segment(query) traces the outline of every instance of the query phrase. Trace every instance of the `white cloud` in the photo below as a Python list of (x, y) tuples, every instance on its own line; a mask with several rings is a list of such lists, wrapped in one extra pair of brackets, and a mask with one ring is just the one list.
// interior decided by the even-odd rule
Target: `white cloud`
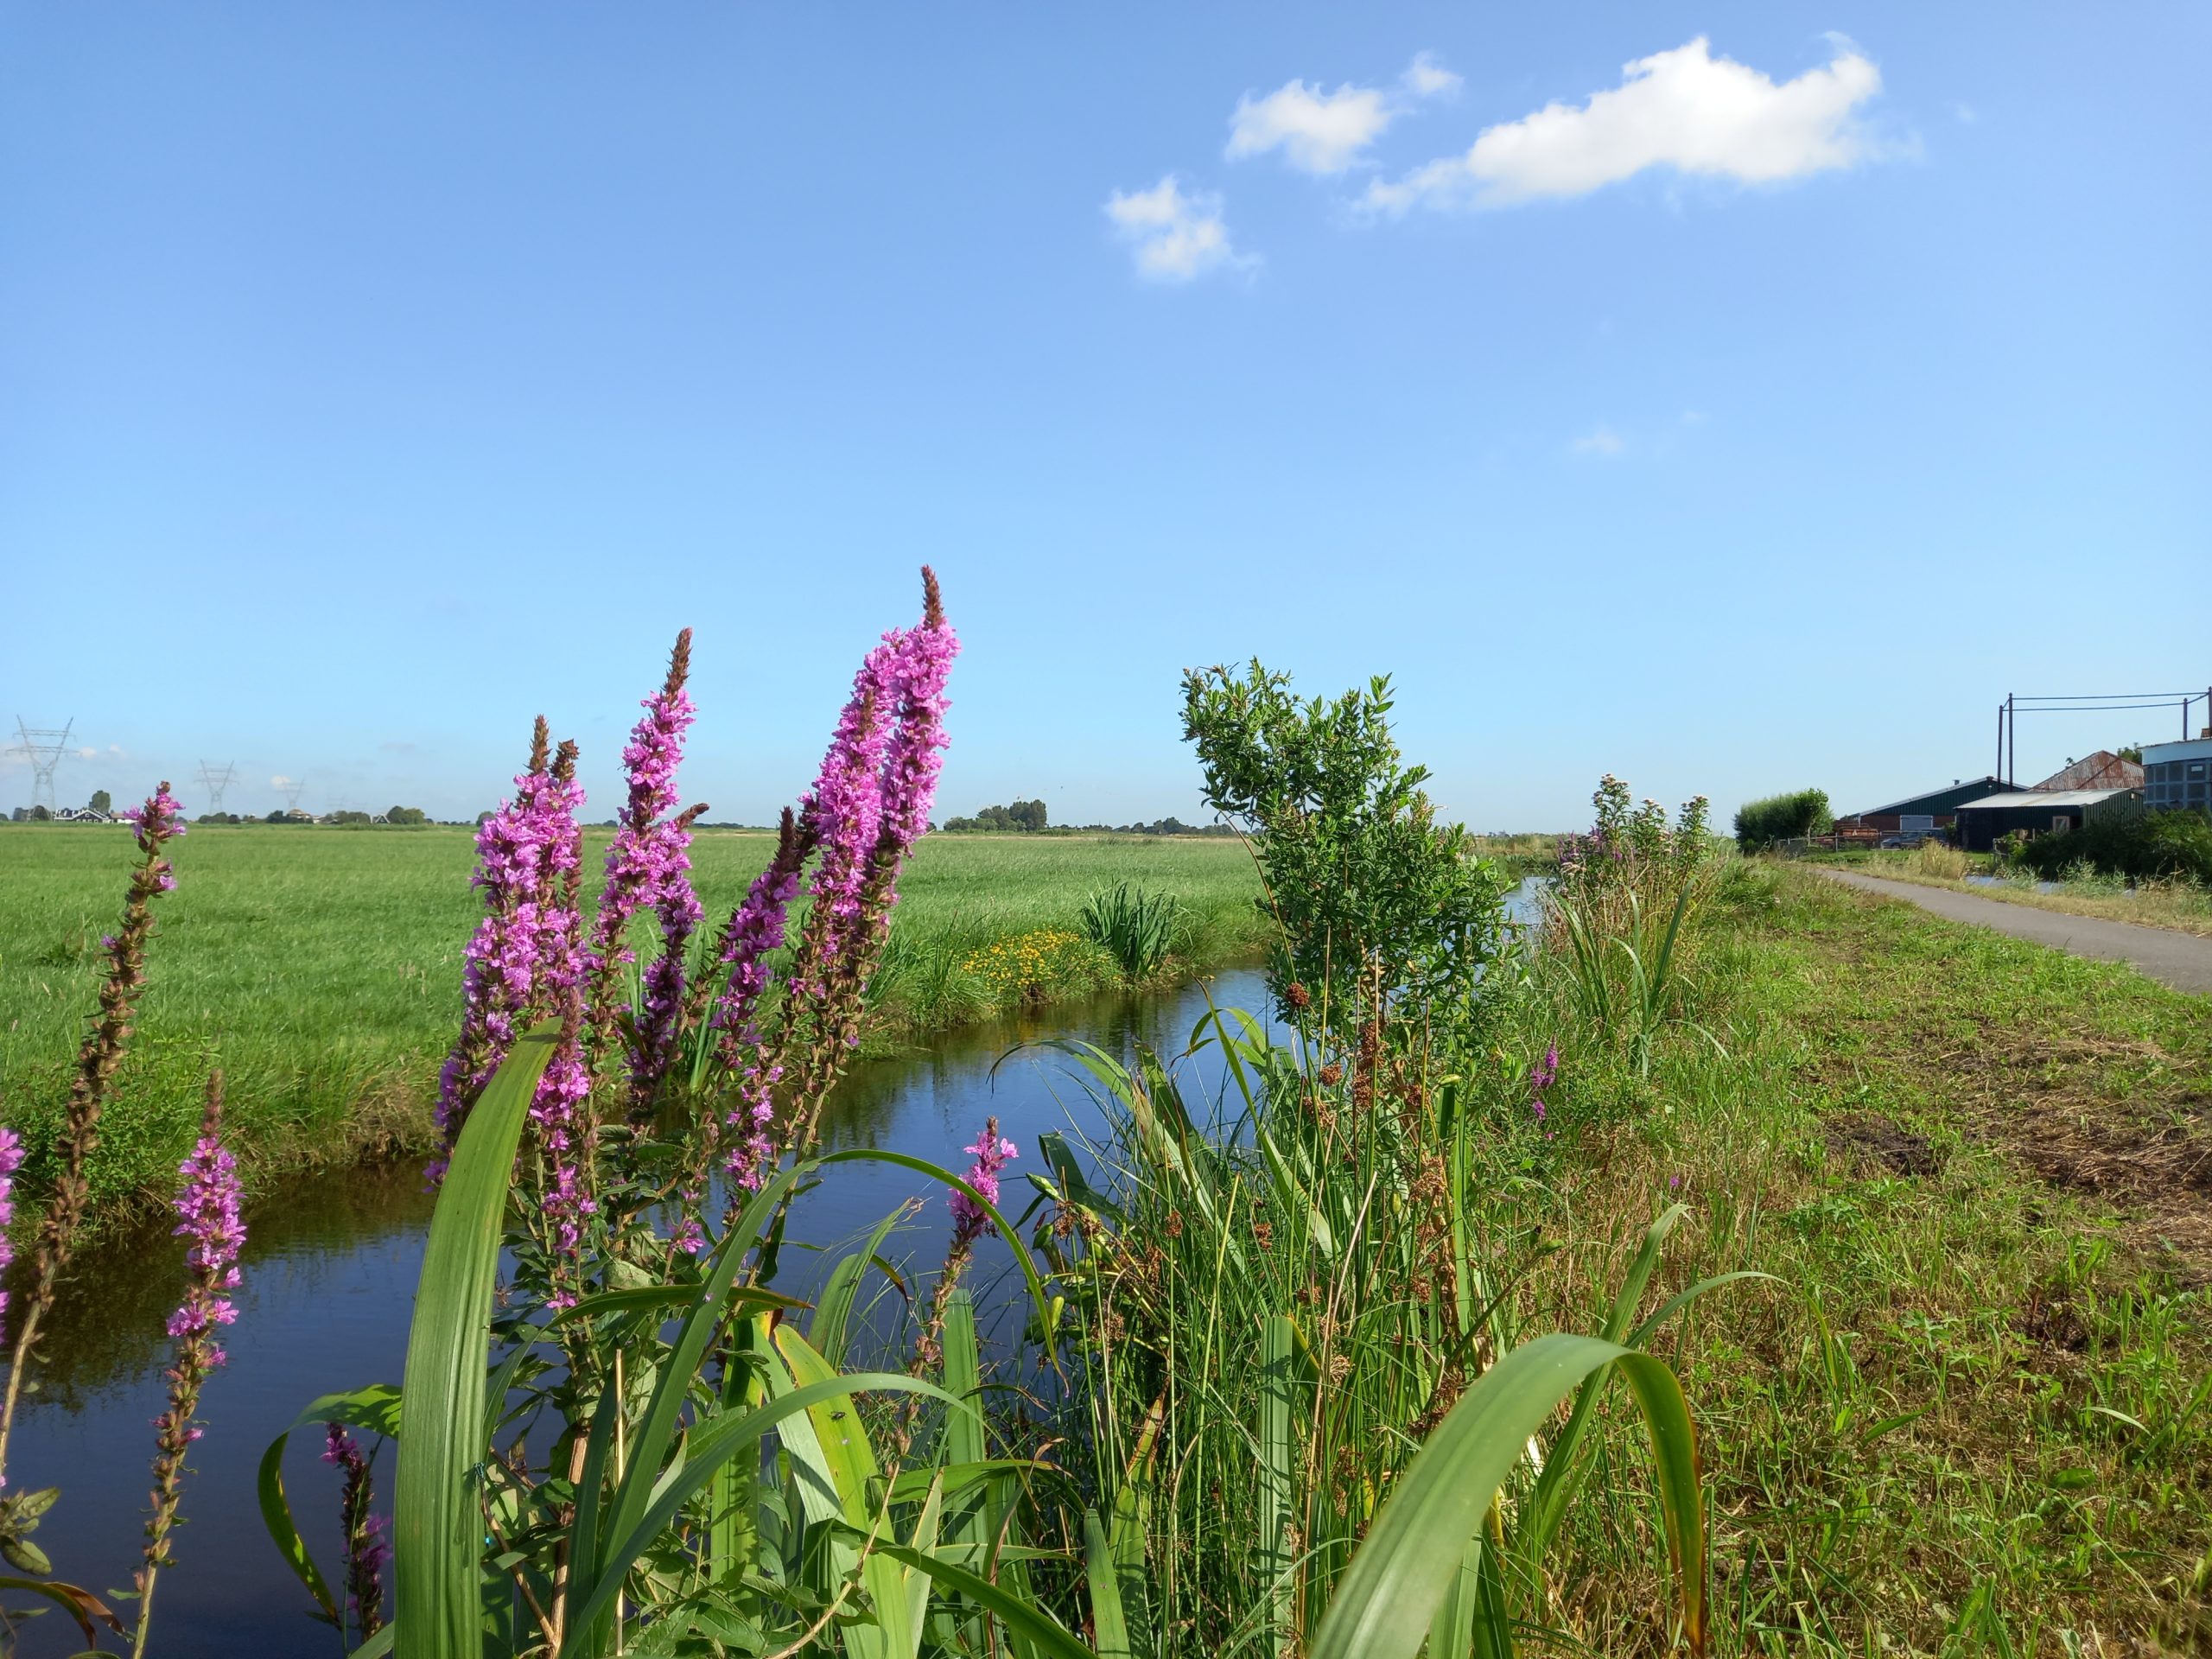
[(1425, 51), (1417, 54), (1402, 77), (1402, 85), (1418, 99), (1455, 94), (1463, 85), (1462, 77), (1443, 66), (1432, 53)]
[(269, 786), (280, 790), (290, 786), (295, 780), (283, 774), (271, 775)]
[(1281, 149), (1289, 166), (1318, 175), (1341, 173), (1361, 159), (1362, 152), (1387, 130), (1395, 113), (1383, 91), (1347, 84), (1329, 93), (1295, 79), (1262, 99), (1243, 96), (1231, 118), (1231, 136), (1226, 154), (1232, 160)]
[(99, 758), (100, 752), (96, 747), (83, 747), (74, 751), (75, 756), (79, 759), (88, 760)]
[(1103, 207), (1122, 238), (1131, 244), (1138, 273), (1152, 280), (1185, 283), (1217, 268), (1248, 266), (1257, 263), (1255, 257), (1239, 254), (1233, 246), (1222, 217), (1222, 198), (1211, 193), (1185, 192), (1176, 176), (1171, 173), (1148, 191), (1114, 192)]
[(1392, 183), (1370, 184), (1363, 205), (1397, 214), (1420, 205), (1443, 209), (1497, 207), (1541, 198), (1579, 196), (1657, 166), (1750, 183), (1776, 182), (1853, 165), (1874, 156), (1879, 149), (1854, 118), (1854, 111), (1880, 91), (1880, 73), (1874, 63), (1845, 39), (1831, 36), (1835, 54), (1827, 65), (1779, 84), (1758, 70), (1712, 54), (1702, 35), (1681, 47), (1626, 64), (1621, 86), (1596, 92), (1579, 106), (1554, 103), (1524, 118), (1484, 129), (1465, 153), (1433, 161)]
[[(1363, 161), (1365, 152), (1409, 106), (1404, 99), (1382, 88), (1344, 84), (1332, 92), (1294, 79), (1262, 99), (1243, 94), (1230, 118), (1231, 135), (1225, 155), (1232, 160), (1281, 150), (1287, 163), (1300, 171), (1320, 175), (1337, 175)], [(1417, 55), (1399, 79), (1404, 92), (1417, 100), (1457, 92), (1462, 79), (1426, 51)]]
[(1623, 439), (1607, 426), (1600, 424), (1590, 432), (1573, 440), (1571, 448), (1575, 454), (1591, 454), (1610, 459), (1623, 454), (1625, 446)]

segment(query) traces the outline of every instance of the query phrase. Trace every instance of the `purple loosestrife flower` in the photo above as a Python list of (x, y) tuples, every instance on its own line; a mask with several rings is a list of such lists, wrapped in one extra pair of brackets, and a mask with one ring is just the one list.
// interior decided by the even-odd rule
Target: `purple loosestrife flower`
[[(486, 912), (464, 952), (462, 1026), (441, 1074), (436, 1114), (448, 1151), (455, 1143), (468, 1111), (549, 990), (559, 990), (563, 976), (579, 973), (561, 941), (575, 931), (573, 910), (563, 901), (577, 867), (580, 844), (574, 816), (583, 798), (572, 776), (574, 745), (565, 743), (549, 772), (547, 725), (541, 715), (536, 723), (529, 766), (515, 779), (516, 796), (479, 826), (476, 842), (480, 863), (472, 882), (483, 894)], [(443, 1174), (443, 1159), (430, 1170), (434, 1181)]]
[[(1529, 1090), (1532, 1115), (1540, 1126), (1546, 1121), (1548, 1108), (1542, 1094), (1556, 1081), (1559, 1069), (1559, 1053), (1554, 1041), (1548, 1045), (1544, 1057), (1529, 1070)], [(1552, 1132), (1546, 1129), (1547, 1138)]]
[(706, 809), (696, 804), (662, 827), (671, 848), (668, 869), (660, 883), (654, 904), (662, 937), (662, 950), (644, 973), (644, 1000), (637, 1015), (632, 1057), (632, 1116), (640, 1119), (648, 1113), (663, 1079), (675, 1059), (687, 998), (685, 967), (690, 942), (704, 912), (690, 880), (688, 850), (690, 825)]
[(209, 1376), (226, 1361), (215, 1332), (236, 1319), (236, 1308), (226, 1294), (240, 1282), (237, 1264), (246, 1235), (238, 1211), (242, 1192), (234, 1159), (221, 1139), (222, 1088), (220, 1072), (210, 1075), (200, 1137), (181, 1168), (175, 1233), (191, 1241), (186, 1255), (187, 1281), (184, 1300), (166, 1324), (175, 1344), (175, 1360), (168, 1371), (168, 1409), (156, 1421), (158, 1449), (153, 1465), (152, 1514), (147, 1524), (143, 1564), (135, 1576), (140, 1601), (133, 1654), (145, 1651), (157, 1571), (171, 1560), (168, 1541), (181, 1501), (185, 1455), (203, 1432), (194, 1421), (201, 1389)]
[[(1019, 1155), (1016, 1144), (1000, 1136), (996, 1117), (988, 1119), (977, 1141), (964, 1148), (974, 1159), (966, 1174), (967, 1184), (995, 1206), (1001, 1192), (999, 1177), (1006, 1164)], [(954, 1246), (957, 1249), (984, 1236), (995, 1236), (996, 1229), (987, 1211), (965, 1191), (957, 1187), (950, 1189), (949, 1205), (956, 1224)]]
[(383, 1571), (391, 1554), (384, 1517), (372, 1512), (372, 1466), (350, 1433), (341, 1424), (327, 1424), (327, 1442), (321, 1460), (343, 1471), (340, 1518), (346, 1545), (347, 1608), (359, 1639), (373, 1636), (382, 1628)]
[(942, 724), (949, 704), (944, 691), (960, 643), (943, 613), (938, 583), (931, 568), (924, 566), (925, 600), (924, 620), (900, 640), (898, 662), (898, 706), (882, 770), (880, 837), (876, 856), (884, 883), (882, 903), (886, 910), (896, 903), (895, 880), (898, 868), (927, 828), (948, 738)]
[[(13, 1220), (13, 1179), (26, 1154), (19, 1137), (10, 1129), (0, 1126), (0, 1279), (3, 1276), (14, 1256), (13, 1243), (8, 1230)], [(0, 1283), (0, 1325), (3, 1325), (7, 1299), (4, 1285)], [(4, 1478), (0, 1476), (0, 1484), (4, 1484)]]
[(730, 1174), (748, 1190), (756, 1190), (775, 1147), (768, 1132), (772, 1122), (772, 1078), (766, 1077), (758, 1058), (761, 1039), (756, 1015), (772, 978), (767, 958), (785, 943), (788, 907), (798, 891), (801, 868), (811, 849), (812, 842), (787, 808), (783, 814), (777, 855), (753, 881), (743, 903), (733, 912), (722, 932), (718, 969), (727, 978), (712, 1018), (720, 1033), (719, 1058), (733, 1071), (743, 1066), (737, 1105), (726, 1122), (744, 1135), (726, 1160)]
[[(889, 715), (897, 696), (899, 632), (893, 629), (865, 658), (814, 785), (801, 799), (800, 816), (822, 849), (810, 888), (814, 901), (809, 925), (819, 931), (819, 958), (823, 965), (836, 959), (861, 918), (861, 893), (882, 812), (880, 768)], [(820, 977), (803, 989), (817, 1000), (827, 993)]]
[(588, 1106), (592, 1079), (585, 1053), (587, 959), (574, 878), (581, 867), (581, 828), (575, 816), (584, 793), (574, 781), (574, 747), (564, 743), (551, 775), (533, 805), (533, 825), (543, 849), (543, 884), (535, 898), (534, 976), (539, 1006), (561, 1020), (556, 1047), (534, 1092), (528, 1113), (544, 1160), (547, 1184), (540, 1200), (563, 1287), (549, 1300), (557, 1307), (574, 1304), (570, 1270), (582, 1253), (585, 1224), (598, 1211), (592, 1174), (593, 1128)]
[[(119, 816), (133, 824), (135, 836), (141, 851), (149, 854), (157, 853), (162, 841), (187, 835), (186, 819), (180, 804), (168, 793), (168, 785), (165, 779), (143, 805), (124, 809)], [(161, 891), (173, 890), (175, 885), (173, 869), (166, 860), (158, 860), (155, 868), (155, 878)]]
[(87, 1166), (98, 1146), (99, 1120), (124, 1054), (137, 1001), (145, 986), (145, 947), (153, 932), (151, 902), (156, 895), (175, 886), (171, 865), (162, 853), (168, 841), (182, 831), (180, 814), (165, 780), (133, 817), (141, 857), (132, 873), (120, 931), (102, 941), (109, 963), (99, 992), (99, 1010), (79, 1047), (67, 1098), (59, 1148), (62, 1167), (41, 1217), (26, 1304), (19, 1311), (10, 1352), (4, 1403), (0, 1405), (0, 1476), (3, 1476), (16, 1412), (31, 1364), (38, 1326), (51, 1307), (62, 1272), (72, 1255), (91, 1195)]
[[(686, 690), (691, 635), (688, 627), (678, 634), (664, 686), (640, 703), (645, 712), (635, 725), (622, 756), (628, 783), (627, 804), (605, 861), (605, 881), (592, 935), (588, 1016), (596, 1037), (610, 1035), (625, 1007), (618, 1007), (614, 990), (617, 974), (634, 956), (626, 941), (630, 923), (641, 909), (672, 902), (677, 912), (685, 909), (668, 891), (677, 886), (688, 895), (690, 817), (668, 819), (676, 803), (675, 775), (681, 760), (684, 735), (696, 715)], [(681, 1001), (681, 954), (675, 966), (677, 1003)]]

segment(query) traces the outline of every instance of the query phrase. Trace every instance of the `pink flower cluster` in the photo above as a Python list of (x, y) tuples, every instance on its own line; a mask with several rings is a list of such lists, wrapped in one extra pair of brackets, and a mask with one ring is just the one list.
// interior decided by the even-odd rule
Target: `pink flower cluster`
[(385, 1517), (371, 1511), (371, 1465), (351, 1434), (340, 1423), (327, 1424), (327, 1440), (321, 1460), (344, 1472), (340, 1516), (346, 1541), (348, 1606), (357, 1631), (365, 1637), (381, 1628), (382, 1573), (391, 1556)]
[(442, 1072), (436, 1111), (448, 1149), (457, 1138), (468, 1109), (508, 1053), (520, 1025), (569, 987), (581, 982), (582, 967), (575, 947), (579, 920), (564, 897), (580, 859), (580, 833), (575, 818), (584, 794), (573, 779), (545, 768), (543, 723), (540, 721), (531, 769), (516, 777), (516, 797), (480, 825), (477, 837), (478, 867), (473, 883), (484, 893), (486, 912), (464, 952), (462, 1028)]
[(626, 938), (632, 918), (648, 906), (658, 913), (664, 949), (646, 970), (643, 1006), (637, 1011), (632, 1069), (639, 1093), (649, 1095), (669, 1064), (683, 998), (683, 950), (702, 913), (689, 880), (690, 817), (672, 815), (677, 800), (675, 781), (686, 734), (696, 714), (686, 688), (690, 636), (688, 628), (679, 634), (664, 687), (641, 702), (644, 710), (622, 754), (628, 785), (626, 810), (605, 860), (606, 880), (594, 923), (589, 966), (602, 995), (616, 967), (634, 958)]
[[(582, 1058), (580, 1021), (565, 1024), (563, 1039), (539, 1083), (529, 1112), (548, 1164), (550, 1182), (540, 1205), (551, 1224), (554, 1247), (561, 1255), (573, 1259), (581, 1255), (584, 1226), (599, 1207), (582, 1172), (582, 1144), (590, 1131), (585, 1108), (590, 1090), (590, 1074)], [(575, 1298), (565, 1292), (549, 1300), (549, 1306), (572, 1306)]]
[[(813, 979), (791, 986), (792, 995), (819, 1001), (830, 995), (829, 971), (839, 958), (866, 945), (868, 930), (887, 926), (898, 869), (927, 825), (944, 746), (945, 687), (959, 642), (944, 613), (935, 575), (925, 566), (925, 607), (920, 625), (887, 632), (863, 660), (814, 785), (800, 801), (796, 859), (780, 855), (756, 881), (726, 931), (722, 965), (729, 976), (716, 1009), (726, 1063), (760, 1044), (754, 1014), (770, 981), (766, 957), (784, 943), (788, 908), (798, 888), (800, 863), (817, 848), (821, 855), (810, 886), (820, 933)], [(742, 1070), (729, 1125), (743, 1134), (728, 1157), (730, 1173), (747, 1189), (758, 1187), (772, 1157), (773, 1092), (782, 1069), (754, 1060)]]
[[(175, 1207), (179, 1221), (173, 1232), (191, 1241), (186, 1257), (189, 1278), (184, 1301), (167, 1321), (167, 1334), (175, 1338), (207, 1339), (216, 1327), (235, 1321), (235, 1306), (224, 1293), (239, 1284), (237, 1263), (246, 1234), (239, 1212), (242, 1189), (232, 1155), (215, 1134), (203, 1135), (180, 1168), (181, 1183)], [(220, 1346), (208, 1338), (206, 1363), (211, 1369), (225, 1362)]]
[[(996, 1118), (990, 1118), (977, 1141), (964, 1148), (974, 1159), (965, 1176), (967, 1183), (995, 1206), (1000, 1198), (1000, 1174), (1006, 1164), (1019, 1154), (1015, 1143), (999, 1135)], [(987, 1211), (966, 1192), (957, 1187), (950, 1189), (949, 1206), (956, 1224), (953, 1248), (957, 1249), (979, 1237), (995, 1235), (996, 1230)]]
[(9, 1230), (13, 1217), (13, 1179), (26, 1154), (20, 1138), (10, 1129), (0, 1126), (0, 1325), (3, 1325), (8, 1297), (3, 1282), (5, 1271), (14, 1258), (14, 1247)]
[[(141, 850), (152, 855), (165, 840), (187, 834), (186, 820), (181, 804), (170, 795), (165, 780), (142, 806), (124, 808), (120, 816), (135, 826), (135, 836)], [(157, 887), (163, 891), (173, 890), (176, 887), (173, 869), (165, 859), (151, 866)]]
[(1548, 1109), (1542, 1095), (1556, 1080), (1559, 1066), (1558, 1051), (1555, 1041), (1548, 1045), (1544, 1057), (1529, 1071), (1529, 1090), (1533, 1116), (1538, 1124), (1543, 1124)]

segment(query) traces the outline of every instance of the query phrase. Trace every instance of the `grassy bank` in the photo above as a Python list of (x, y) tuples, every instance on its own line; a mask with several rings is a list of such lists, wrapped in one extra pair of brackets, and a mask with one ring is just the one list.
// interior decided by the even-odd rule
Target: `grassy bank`
[[(175, 1157), (188, 1142), (206, 1070), (223, 1066), (241, 1152), (258, 1177), (280, 1169), (422, 1145), (437, 1068), (458, 1020), (461, 955), (479, 911), (468, 884), (473, 837), (459, 830), (350, 834), (319, 830), (196, 828), (175, 849), (179, 887), (159, 900), (149, 988), (93, 1175), (104, 1199), (168, 1184)], [(1085, 896), (1123, 879), (1173, 894), (1185, 908), (1172, 969), (1224, 961), (1254, 948), (1257, 883), (1243, 843), (1211, 838), (929, 838), (909, 866), (885, 962), (870, 990), (878, 1038), (888, 1041), (982, 1016), (1009, 1003), (1084, 994), (1111, 982), (1113, 964), (1071, 933)], [(42, 1146), (63, 1096), (81, 1021), (93, 1004), (102, 935), (116, 925), (132, 849), (129, 836), (63, 826), (8, 826), (0, 842), (0, 1117)], [(728, 912), (773, 849), (766, 836), (707, 831), (694, 842), (694, 876), (711, 924)], [(587, 835), (587, 868), (596, 868), (610, 831)]]
[(2042, 909), (2165, 928), (2212, 938), (2212, 891), (2187, 881), (2147, 882), (2132, 888), (2116, 877), (2074, 877), (2053, 884), (2046, 892), (2031, 874), (1993, 883), (1967, 881), (1966, 874), (1990, 874), (1989, 861), (1939, 848), (1909, 851), (1881, 851), (1821, 855), (1807, 861), (1827, 863), (1889, 879), (1942, 887)]
[[(1497, 1217), (1560, 1247), (1538, 1262), (1521, 1300), (1524, 1329), (1591, 1328), (1650, 1216), (1672, 1198), (1690, 1204), (1653, 1297), (1715, 1274), (1753, 1270), (1776, 1276), (1707, 1296), (1657, 1348), (1677, 1366), (1701, 1428), (1712, 1490), (1718, 1648), (1724, 1652), (2139, 1653), (2136, 1642), (2203, 1643), (2212, 1536), (2212, 1245), (2205, 1086), (2212, 1037), (2204, 1004), (2114, 965), (2082, 961), (1820, 882), (1801, 872), (1738, 866), (1700, 931), (1683, 1008), (1646, 1082), (1539, 984), (1520, 1017), (1556, 1022), (1564, 1058), (1551, 1106), (1556, 1139), (1523, 1134), (1527, 1194)], [(1578, 1553), (1556, 1586), (1564, 1620), (1610, 1653), (1660, 1647), (1644, 1610), (1665, 1599), (1634, 1459), (1576, 1516)]]

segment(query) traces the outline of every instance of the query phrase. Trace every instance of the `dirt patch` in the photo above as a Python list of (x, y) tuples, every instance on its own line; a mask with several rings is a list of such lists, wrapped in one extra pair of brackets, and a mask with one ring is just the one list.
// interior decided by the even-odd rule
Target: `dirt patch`
[(1927, 1138), (1907, 1132), (1885, 1116), (1872, 1113), (1836, 1116), (1825, 1121), (1824, 1137), (1829, 1151), (1841, 1160), (1867, 1170), (1885, 1170), (1901, 1176), (1926, 1177), (1940, 1173), (1946, 1158)]
[(2039, 1291), (2031, 1295), (2015, 1327), (2034, 1344), (2076, 1355), (2086, 1351), (2091, 1344), (2091, 1332), (2075, 1309), (2063, 1298), (2049, 1297)]

